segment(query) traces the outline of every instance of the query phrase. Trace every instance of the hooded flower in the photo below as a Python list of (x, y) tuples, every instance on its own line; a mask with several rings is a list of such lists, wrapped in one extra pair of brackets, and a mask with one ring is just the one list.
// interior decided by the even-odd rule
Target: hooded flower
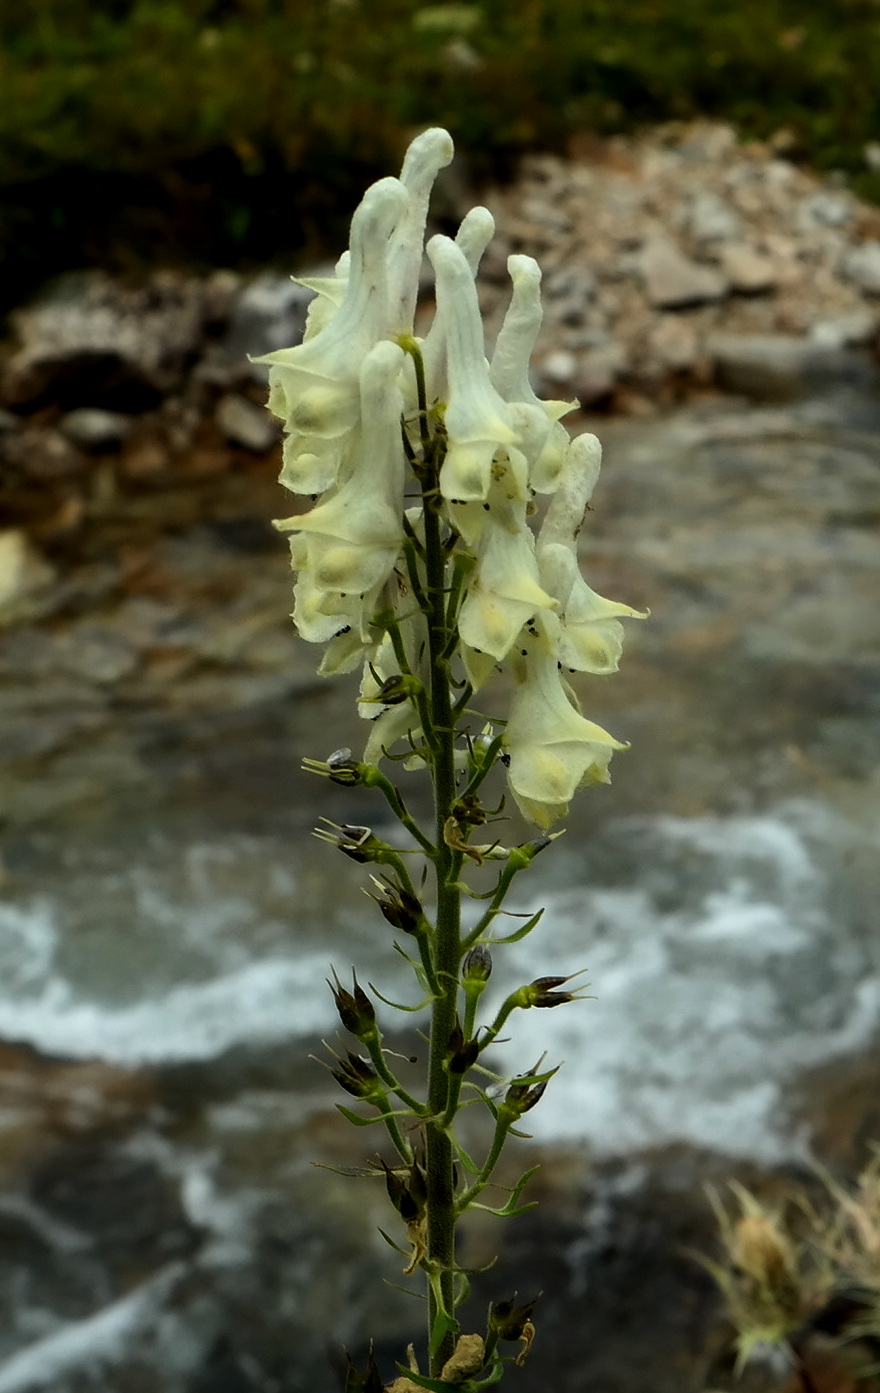
[(570, 438), (559, 418), (579, 405), (576, 401), (542, 401), (533, 391), (529, 377), (529, 360), (543, 317), (540, 295), (541, 269), (533, 258), (523, 255), (508, 257), (507, 266), (512, 283), (511, 300), (496, 342), (490, 368), (490, 381), (504, 399), (512, 405), (514, 422), (520, 434), (522, 447), (529, 460), (529, 484), (538, 492), (553, 492), (557, 486)]
[(286, 434), (280, 482), (295, 492), (309, 494), (321, 492), (339, 483), (350, 434), (360, 420), (359, 374), (362, 361), (371, 348), (390, 331), (387, 280), (387, 253), (389, 238), (407, 203), (407, 192), (400, 180), (389, 178), (370, 186), (354, 216), (351, 228), (351, 256), (344, 298), (322, 329), (298, 346), (270, 353), (254, 361), (270, 365), (269, 409), (284, 421)]
[(606, 599), (592, 590), (581, 575), (577, 553), (577, 539), (601, 464), (601, 445), (596, 436), (584, 433), (574, 439), (567, 454), (562, 481), (548, 508), (537, 542), (537, 555), (541, 583), (558, 603), (562, 621), (557, 646), (557, 658), (566, 669), (603, 674), (617, 670), (623, 642), (623, 630), (617, 616), (645, 619), (647, 614), (622, 603)]
[(439, 170), (450, 163), (454, 152), (453, 140), (443, 128), (431, 128), (418, 135), (408, 147), (399, 179), (406, 191), (407, 202), (392, 234), (388, 249), (388, 278), (389, 330), (395, 334), (411, 333), (417, 296), (422, 259), (426, 218), (431, 190)]
[(492, 386), (484, 353), (483, 332), (475, 284), (466, 256), (457, 244), (445, 236), (434, 236), (426, 247), (436, 275), (437, 314), (441, 319), (446, 348), (448, 399), (445, 416), (447, 452), (440, 476), (440, 491), (447, 500), (484, 501), (488, 494), (493, 463), (499, 450), (505, 451), (525, 482), (525, 459), (515, 448), (519, 439), (512, 425), (510, 409)]
[[(533, 535), (526, 522), (526, 502), (508, 498), (501, 482), (492, 482), (487, 503), (487, 510), (477, 552), (476, 565), (469, 578), (468, 589), (460, 612), (459, 631), (464, 644), (499, 661), (506, 656), (526, 621), (539, 610), (556, 607), (555, 599), (540, 585)], [(471, 682), (484, 665), (467, 664)]]
[(503, 744), (509, 757), (508, 778), (510, 789), (523, 815), (544, 829), (566, 814), (571, 797), (583, 785), (609, 782), (608, 767), (613, 752), (627, 747), (596, 724), (582, 717), (572, 704), (560, 677), (550, 631), (554, 624), (538, 616), (534, 635), (523, 636), (526, 653), (514, 666), (518, 684), (514, 694)]
[[(402, 524), (404, 473), (399, 424), (401, 396), (397, 381), (405, 354), (397, 345), (387, 341), (375, 345), (364, 360), (360, 376), (362, 424), (359, 430), (360, 445), (350, 477), (340, 488), (330, 491), (311, 512), (276, 522), (277, 529), (295, 534), (291, 543), (292, 563), (301, 575), (302, 597), (312, 590), (338, 596), (360, 597), (383, 584), (395, 566), (404, 536)], [(317, 608), (327, 611), (328, 605), (318, 598)]]

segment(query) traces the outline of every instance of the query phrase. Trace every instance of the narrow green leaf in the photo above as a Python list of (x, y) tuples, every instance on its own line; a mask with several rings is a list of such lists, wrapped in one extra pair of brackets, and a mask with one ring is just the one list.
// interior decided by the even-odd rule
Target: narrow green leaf
[(394, 1240), (379, 1226), (377, 1226), (379, 1233), (388, 1245), (399, 1254), (409, 1259), (410, 1255), (409, 1250), (405, 1249)]
[(543, 915), (544, 911), (542, 907), (536, 914), (517, 930), (510, 934), (500, 937), (494, 937), (483, 940), (487, 945), (502, 944), (510, 943), (519, 941), (526, 937), (534, 928), (538, 923)]

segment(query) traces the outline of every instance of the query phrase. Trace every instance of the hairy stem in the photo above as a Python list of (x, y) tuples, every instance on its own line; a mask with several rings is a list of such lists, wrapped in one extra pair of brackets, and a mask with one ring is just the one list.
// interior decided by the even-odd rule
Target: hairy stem
[[(451, 1318), (454, 1308), (455, 1227), (456, 1217), (453, 1153), (450, 1137), (442, 1124), (449, 1098), (450, 1076), (446, 1067), (449, 1042), (455, 1025), (460, 957), (460, 892), (457, 885), (456, 858), (443, 833), (456, 799), (454, 763), (454, 727), (447, 655), (448, 631), (443, 587), (444, 566), (438, 514), (425, 497), (426, 586), (429, 603), (429, 646), (431, 662), (430, 702), (434, 741), (432, 765), (436, 823), (436, 913), (433, 967), (439, 991), (433, 1006), (430, 1038), (428, 1104), (432, 1120), (426, 1125), (427, 1267), (440, 1279), (429, 1287), (429, 1337), (435, 1326), (440, 1305)], [(437, 1376), (454, 1348), (454, 1335), (450, 1329), (435, 1346), (431, 1358), (431, 1373)]]

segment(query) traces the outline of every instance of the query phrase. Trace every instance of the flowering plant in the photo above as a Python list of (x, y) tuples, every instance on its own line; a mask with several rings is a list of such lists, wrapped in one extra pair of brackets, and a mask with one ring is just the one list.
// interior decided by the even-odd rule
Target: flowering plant
[[(483, 1055), (514, 1010), (555, 1006), (578, 998), (562, 977), (541, 977), (509, 995), (490, 1022), (477, 1028), (478, 1006), (492, 969), (491, 947), (530, 933), (540, 913), (512, 934), (497, 935), (497, 921), (512, 880), (547, 846), (577, 789), (607, 780), (610, 757), (624, 745), (582, 714), (567, 674), (615, 672), (622, 647), (621, 616), (645, 617), (590, 590), (579, 570), (576, 541), (599, 470), (601, 447), (593, 434), (570, 439), (561, 419), (577, 402), (538, 400), (529, 383), (529, 358), (541, 323), (540, 269), (530, 256), (510, 256), (511, 298), (491, 359), (487, 361), (475, 277), (495, 224), (486, 208), (471, 209), (455, 237), (433, 236), (425, 248), (435, 276), (436, 315), (423, 340), (413, 333), (428, 203), (433, 181), (454, 153), (449, 133), (431, 128), (411, 142), (399, 179), (385, 178), (368, 189), (351, 223), (351, 243), (330, 277), (305, 282), (315, 291), (302, 344), (268, 354), (271, 411), (284, 422), (283, 485), (311, 499), (311, 507), (275, 524), (289, 535), (295, 580), (293, 619), (302, 638), (325, 646), (318, 671), (327, 676), (362, 669), (358, 708), (371, 725), (360, 760), (344, 749), (304, 766), (339, 783), (378, 789), (405, 830), (408, 844), (392, 847), (365, 827), (328, 825), (318, 834), (355, 860), (383, 867), (371, 894), (385, 918), (416, 945), (413, 967), (431, 1015), (427, 1084), (422, 1098), (403, 1087), (391, 1068), (373, 1001), (355, 978), (350, 991), (335, 978), (332, 989), (342, 1024), (366, 1052), (334, 1056), (335, 1079), (384, 1125), (397, 1156), (377, 1163), (409, 1238), (406, 1272), (426, 1277), (430, 1373), (420, 1372), (413, 1355), (394, 1386), (477, 1390), (501, 1378), (500, 1340), (531, 1342), (533, 1303), (491, 1305), (486, 1336), (460, 1335), (456, 1311), (468, 1290), (467, 1275), (455, 1260), (455, 1228), (462, 1214), (482, 1201), (507, 1137), (540, 1098), (555, 1070), (536, 1066), (506, 1080), (484, 1066)], [(473, 837), (497, 815), (481, 802), (482, 785), (498, 762), (506, 766), (508, 792), (541, 836), (510, 848)], [(429, 773), (436, 815), (430, 832), (421, 827), (381, 765), (387, 758)], [(469, 1157), (454, 1127), (464, 1091), (492, 1114), (493, 1138), (482, 1162)], [(498, 668), (510, 675), (514, 689), (507, 718), (477, 716), (471, 701)], [(499, 864), (495, 887), (481, 896), (464, 879), (467, 865)], [(426, 902), (406, 864), (412, 853), (423, 855), (433, 874), (433, 902)], [(382, 1383), (373, 1362), (364, 1376), (351, 1368), (347, 1387), (379, 1393)], [(472, 927), (462, 927), (462, 895), (489, 902)], [(515, 1215), (529, 1171), (496, 1214)], [(365, 1117), (341, 1108), (359, 1126)]]

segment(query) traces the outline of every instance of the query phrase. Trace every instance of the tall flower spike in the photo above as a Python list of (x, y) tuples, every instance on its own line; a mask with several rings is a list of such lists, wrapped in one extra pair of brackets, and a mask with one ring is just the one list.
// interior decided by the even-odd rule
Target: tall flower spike
[(577, 539), (589, 500), (596, 482), (601, 462), (601, 445), (596, 436), (586, 433), (573, 439), (567, 455), (562, 481), (549, 507), (536, 544), (541, 583), (557, 601), (561, 612), (562, 624), (557, 646), (558, 660), (568, 669), (604, 674), (617, 670), (623, 643), (623, 630), (618, 617), (646, 618), (647, 614), (622, 603), (604, 598), (591, 589), (581, 574), (577, 553)]
[(426, 247), (436, 275), (437, 307), (445, 337), (449, 396), (445, 418), (448, 448), (440, 476), (440, 491), (447, 500), (486, 500), (489, 489), (493, 461), (499, 449), (507, 450), (513, 458), (518, 438), (510, 422), (510, 410), (489, 381), (488, 365), (484, 353), (483, 330), (475, 284), (466, 258), (461, 248), (446, 236), (434, 236)]
[(286, 438), (280, 482), (296, 493), (317, 494), (339, 482), (348, 436), (360, 419), (359, 371), (362, 361), (374, 344), (388, 334), (387, 248), (390, 235), (406, 207), (407, 192), (399, 180), (388, 177), (369, 188), (351, 223), (351, 261), (344, 300), (323, 328), (297, 347), (279, 350), (254, 360), (270, 365), (270, 410), (285, 422)]
[(521, 434), (523, 448), (529, 458), (529, 483), (537, 492), (553, 492), (557, 486), (569, 440), (568, 433), (560, 421), (561, 417), (578, 406), (578, 401), (542, 401), (533, 391), (529, 377), (529, 360), (544, 316), (540, 297), (541, 269), (533, 258), (523, 255), (513, 255), (508, 258), (507, 267), (512, 283), (511, 300), (496, 342), (490, 368), (490, 380), (501, 396), (514, 407), (514, 417)]
[(397, 381), (405, 354), (396, 344), (386, 341), (374, 345), (363, 361), (360, 396), (362, 413), (361, 446), (353, 473), (337, 492), (330, 493), (311, 512), (274, 523), (279, 530), (305, 535), (305, 545), (298, 541), (291, 547), (294, 560), (317, 587), (339, 594), (361, 596), (386, 580), (398, 559), (403, 537), (402, 515), (403, 509), (404, 466), (400, 444), (399, 423), (401, 396)]
[(411, 333), (417, 296), (429, 197), (438, 172), (451, 162), (454, 152), (453, 140), (443, 128), (431, 128), (416, 137), (408, 147), (399, 179), (407, 191), (407, 204), (392, 234), (388, 249), (389, 332), (394, 333)]
[(574, 792), (584, 785), (609, 781), (608, 766), (613, 752), (627, 747), (599, 726), (580, 715), (572, 705), (561, 682), (554, 649), (547, 623), (541, 615), (536, 618), (537, 635), (529, 638), (528, 658), (514, 664), (519, 683), (513, 697), (503, 744), (509, 756), (508, 783), (523, 816), (545, 829), (565, 815)]

